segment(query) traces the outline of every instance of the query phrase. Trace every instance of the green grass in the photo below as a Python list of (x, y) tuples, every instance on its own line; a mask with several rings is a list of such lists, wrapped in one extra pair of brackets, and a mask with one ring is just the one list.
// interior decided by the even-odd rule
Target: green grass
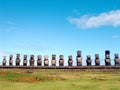
[(0, 69), (0, 90), (120, 90), (120, 72), (118, 71), (105, 72), (101, 71), (89, 71), (71, 70), (67, 70), (49, 69), (50, 70), (46, 69), (30, 70), (26, 70), (10, 69)]

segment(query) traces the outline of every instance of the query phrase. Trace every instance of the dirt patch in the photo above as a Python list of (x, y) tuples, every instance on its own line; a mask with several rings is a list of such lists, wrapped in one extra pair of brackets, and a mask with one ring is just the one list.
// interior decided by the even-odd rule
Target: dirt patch
[(98, 77), (95, 77), (91, 78), (91, 80), (95, 80), (104, 81), (107, 79), (105, 78)]
[(67, 79), (57, 76), (47, 76), (49, 79), (54, 80), (65, 80)]
[(37, 81), (34, 77), (30, 76), (20, 76), (20, 77), (13, 79), (13, 81), (18, 82), (32, 82), (30, 83), (34, 82), (38, 82)]

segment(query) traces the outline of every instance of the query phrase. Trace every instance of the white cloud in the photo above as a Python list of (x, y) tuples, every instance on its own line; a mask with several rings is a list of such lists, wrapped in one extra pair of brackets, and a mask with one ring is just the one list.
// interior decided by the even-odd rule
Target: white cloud
[(6, 56), (9, 55), (5, 52), (1, 50), (0, 51), (0, 56)]
[(112, 38), (115, 39), (119, 38), (120, 36), (118, 35), (113, 35)]
[(120, 10), (113, 10), (109, 12), (106, 12), (102, 13), (97, 16), (95, 16), (83, 15), (82, 17), (78, 18), (69, 17), (67, 18), (69, 22), (69, 23), (74, 24), (79, 28), (85, 28), (83, 29), (90, 28), (91, 28), (103, 26), (111, 26), (115, 27), (120, 26)]

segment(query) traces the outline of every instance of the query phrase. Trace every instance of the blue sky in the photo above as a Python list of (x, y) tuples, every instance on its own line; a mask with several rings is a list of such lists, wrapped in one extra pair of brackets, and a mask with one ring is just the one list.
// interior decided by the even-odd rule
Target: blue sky
[(67, 63), (68, 54), (69, 55), (73, 55), (74, 63), (74, 65), (76, 65), (75, 61), (76, 53), (77, 49), (82, 51), (83, 60), (83, 64), (86, 65), (85, 61), (86, 59), (86, 55), (90, 55), (92, 56), (93, 66), (94, 64), (94, 54), (96, 53), (100, 54), (101, 64), (104, 65), (104, 51), (106, 50), (110, 50), (111, 54), (112, 64), (114, 64), (113, 60), (114, 58), (114, 53), (118, 53), (120, 54), (120, 22), (120, 0), (0, 0), (0, 58), (2, 61), (2, 56), (6, 55), (7, 57), (11, 54), (13, 54), (15, 59), (15, 53), (20, 53), (22, 58), (24, 54), (31, 55), (29, 54), (34, 54), (35, 56), (39, 54), (42, 55), (49, 55), (50, 60), (52, 54), (56, 54), (58, 60), (59, 54), (63, 54)]

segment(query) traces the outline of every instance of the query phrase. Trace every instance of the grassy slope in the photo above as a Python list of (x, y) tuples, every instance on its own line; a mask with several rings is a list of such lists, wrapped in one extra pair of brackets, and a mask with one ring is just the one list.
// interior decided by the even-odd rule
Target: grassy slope
[(105, 72), (97, 71), (93, 72), (91, 71), (83, 72), (85, 71), (67, 70), (57, 70), (53, 69), (47, 70), (41, 69), (43, 70), (16, 70), (18, 69), (13, 70), (7, 69), (9, 70), (2, 70), (4, 69), (0, 70), (0, 90), (120, 90), (120, 73), (119, 71), (111, 72)]

